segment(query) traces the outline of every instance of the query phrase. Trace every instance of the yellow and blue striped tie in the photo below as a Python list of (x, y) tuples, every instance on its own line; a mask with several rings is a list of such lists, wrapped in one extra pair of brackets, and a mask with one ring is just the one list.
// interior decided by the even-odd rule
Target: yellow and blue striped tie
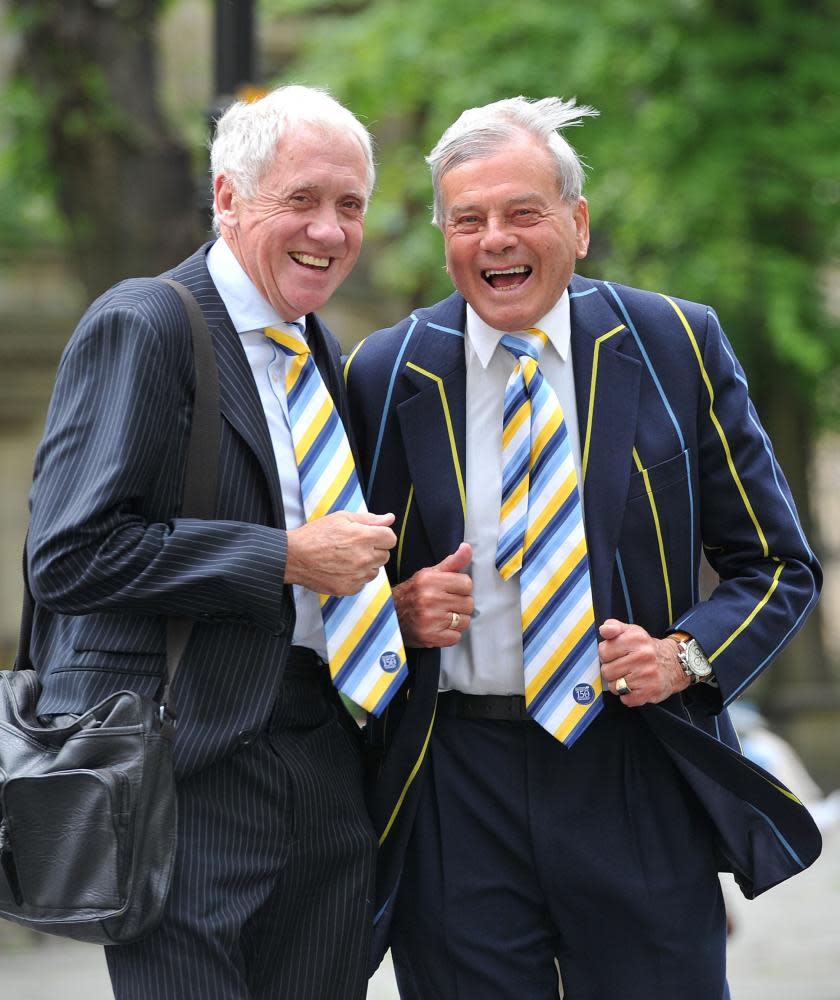
[(530, 716), (565, 745), (570, 747), (604, 706), (585, 535), (575, 467), (562, 410), (558, 398), (538, 367), (539, 355), (548, 338), (541, 330), (531, 329), (524, 333), (504, 335), (500, 343), (518, 361), (505, 390), (502, 442), (503, 474), (499, 537), (495, 567), (506, 581), (519, 571), (526, 705)]
[[(345, 430), (299, 326), (291, 323), (287, 329), (266, 328), (265, 333), (288, 357), (286, 372), (286, 391), (290, 425), (300, 480), (302, 499), (307, 522), (336, 511), (365, 512), (366, 508)], [(319, 595), (332, 679), (338, 690), (368, 711), (378, 715), (382, 712), (407, 675), (406, 658), (389, 584), (384, 568), (380, 568), (378, 575), (356, 594), (342, 597)]]

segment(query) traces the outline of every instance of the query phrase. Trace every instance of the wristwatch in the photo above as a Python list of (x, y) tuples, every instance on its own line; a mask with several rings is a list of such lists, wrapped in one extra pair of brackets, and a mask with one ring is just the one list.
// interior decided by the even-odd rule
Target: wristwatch
[(687, 633), (681, 632), (670, 633), (669, 637), (677, 642), (677, 654), (683, 671), (690, 680), (692, 684), (713, 679), (712, 667), (702, 648), (696, 640)]

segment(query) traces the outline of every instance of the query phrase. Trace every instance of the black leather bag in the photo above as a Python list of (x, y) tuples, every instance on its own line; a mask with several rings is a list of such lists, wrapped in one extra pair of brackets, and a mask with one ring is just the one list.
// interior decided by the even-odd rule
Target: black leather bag
[[(0, 671), (0, 917), (43, 932), (105, 945), (133, 942), (153, 930), (160, 921), (171, 880), (175, 853), (177, 814), (172, 761), (175, 709), (171, 687), (192, 627), (188, 620), (168, 619), (166, 674), (160, 699), (151, 699), (130, 691), (116, 692), (80, 716), (40, 720), (35, 712), (41, 688), (29, 656), (33, 604), (24, 567), (24, 607), (18, 656), (13, 671)], [(185, 287), (169, 280), (185, 304), (192, 330), (196, 383), (182, 512), (189, 517), (212, 517), (215, 498), (219, 416), (218, 375), (210, 336), (198, 305)]]

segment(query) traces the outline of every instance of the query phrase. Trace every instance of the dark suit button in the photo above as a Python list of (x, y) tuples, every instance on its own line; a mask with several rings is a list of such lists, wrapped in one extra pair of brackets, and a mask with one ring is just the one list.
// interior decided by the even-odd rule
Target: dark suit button
[(247, 746), (252, 744), (256, 738), (256, 733), (252, 730), (244, 730), (239, 733), (238, 741), (241, 746)]

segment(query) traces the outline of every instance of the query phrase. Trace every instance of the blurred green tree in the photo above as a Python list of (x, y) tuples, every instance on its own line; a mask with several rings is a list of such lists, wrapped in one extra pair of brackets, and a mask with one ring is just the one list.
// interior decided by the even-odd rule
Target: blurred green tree
[(0, 203), (11, 228), (9, 235), (20, 245), (47, 237), (64, 244), (90, 298), (129, 274), (156, 274), (192, 250), (201, 235), (199, 206), (188, 149), (169, 128), (160, 109), (156, 87), (156, 27), (166, 0), (9, 0), (13, 32), (19, 41), (17, 67), (5, 91), (0, 117), (13, 140), (6, 145), (0, 158)]
[[(318, 21), (288, 78), (329, 86), (371, 125), (379, 141), (380, 177), (368, 227), (374, 282), (415, 306), (448, 293), (440, 234), (429, 225), (430, 181), (422, 156), (463, 108), (518, 94), (576, 96), (601, 110), (601, 117), (569, 137), (592, 167), (588, 187), (594, 242), (582, 272), (714, 304), (750, 378), (753, 397), (778, 451), (812, 538), (814, 529), (809, 509), (808, 470), (818, 426), (840, 416), (836, 387), (840, 342), (840, 325), (827, 309), (826, 284), (840, 275), (840, 92), (836, 85), (840, 36), (839, 0), (611, 0), (586, 5), (563, 0), (531, 0), (515, 5), (497, 0), (426, 0), (421, 4), (373, 0), (361, 8), (308, 0), (262, 0), (263, 12), (277, 17), (306, 10)], [(829, 669), (815, 624), (797, 640), (797, 661), (786, 665), (792, 676), (827, 679)]]

